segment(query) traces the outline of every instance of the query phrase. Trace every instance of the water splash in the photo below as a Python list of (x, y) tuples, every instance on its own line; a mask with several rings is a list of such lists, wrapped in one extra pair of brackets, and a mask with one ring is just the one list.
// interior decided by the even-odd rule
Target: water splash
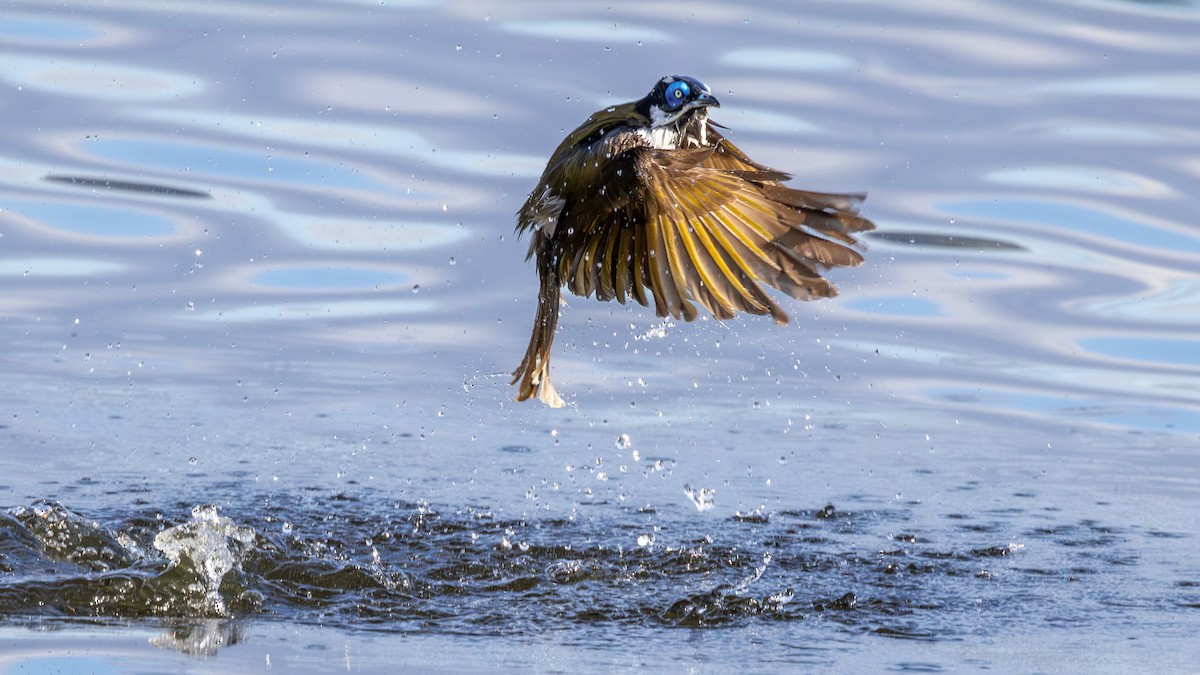
[(636, 335), (634, 339), (639, 341), (643, 340), (660, 339), (666, 337), (669, 330), (674, 327), (674, 321), (665, 318), (662, 322), (652, 327), (640, 335)]
[(760, 579), (765, 574), (772, 561), (772, 555), (768, 552), (764, 553), (760, 564), (754, 568), (751, 574), (739, 581), (733, 588), (733, 592), (739, 594), (743, 594), (749, 591), (751, 585)]
[(135, 558), (129, 546), (97, 523), (88, 521), (56, 501), (42, 501), (27, 507), (21, 506), (10, 509), (8, 513), (23, 525), (51, 559), (68, 561), (95, 572), (104, 572), (129, 566)]
[(699, 512), (705, 512), (715, 508), (715, 500), (716, 490), (711, 488), (702, 488), (696, 489), (689, 483), (684, 485), (684, 493), (692, 502), (696, 507)]
[(228, 613), (220, 588), (227, 574), (239, 568), (247, 550), (251, 549), (255, 541), (254, 529), (240, 526), (227, 517), (221, 516), (216, 506), (200, 505), (192, 509), (192, 520), (158, 533), (154, 539), (154, 547), (168, 558), (170, 566), (164, 577), (175, 573), (187, 577), (186, 594), (195, 603), (198, 599), (202, 604), (196, 610), (225, 617)]

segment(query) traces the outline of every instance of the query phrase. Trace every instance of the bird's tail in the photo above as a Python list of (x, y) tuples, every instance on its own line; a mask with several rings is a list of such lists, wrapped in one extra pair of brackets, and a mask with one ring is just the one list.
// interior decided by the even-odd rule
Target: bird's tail
[(520, 384), (516, 400), (523, 401), (535, 396), (544, 403), (553, 408), (563, 407), (564, 402), (558, 394), (550, 380), (549, 363), (561, 302), (561, 289), (555, 273), (542, 273), (541, 278), (537, 311), (528, 348), (520, 365), (513, 373), (512, 384)]

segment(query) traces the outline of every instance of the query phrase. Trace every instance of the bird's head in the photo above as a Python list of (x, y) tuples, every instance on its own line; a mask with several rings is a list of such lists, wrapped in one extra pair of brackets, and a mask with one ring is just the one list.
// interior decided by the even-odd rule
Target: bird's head
[(719, 102), (706, 85), (698, 80), (687, 76), (666, 76), (659, 81), (651, 92), (639, 102), (639, 108), (651, 121), (651, 127), (661, 127), (675, 124), (686, 115), (693, 111), (710, 107), (720, 107)]

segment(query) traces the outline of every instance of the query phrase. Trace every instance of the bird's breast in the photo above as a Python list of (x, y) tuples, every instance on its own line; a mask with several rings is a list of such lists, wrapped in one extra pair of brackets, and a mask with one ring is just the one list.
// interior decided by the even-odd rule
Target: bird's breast
[(707, 112), (702, 108), (674, 122), (637, 128), (636, 132), (645, 144), (652, 148), (659, 150), (674, 150), (684, 148), (698, 148), (710, 146), (708, 135)]
[(680, 135), (677, 129), (672, 125), (656, 127), (649, 127), (640, 129), (636, 132), (645, 142), (651, 148), (662, 150), (673, 150), (679, 148), (679, 139)]

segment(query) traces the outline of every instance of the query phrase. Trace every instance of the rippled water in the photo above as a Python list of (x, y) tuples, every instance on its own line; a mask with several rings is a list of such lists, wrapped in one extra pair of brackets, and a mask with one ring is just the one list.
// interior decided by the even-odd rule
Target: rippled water
[[(12, 5), (0, 17), (0, 274), (8, 291), (0, 296), (0, 669), (14, 672), (293, 668), (298, 670), (741, 669), (1108, 671), (1192, 669), (1200, 623), (1200, 225), (1200, 137), (1195, 130), (1200, 8), (1193, 2), (1077, 2), (649, 4), (602, 5), (388, 2)], [(794, 172), (799, 187), (870, 192), (864, 212), (878, 224), (864, 267), (836, 272), (838, 299), (786, 307), (795, 321), (663, 322), (644, 309), (570, 298), (561, 323), (555, 369), (568, 409), (513, 403), (507, 376), (523, 353), (535, 302), (535, 275), (513, 233), (514, 214), (561, 135), (602, 105), (638, 97), (668, 72), (705, 79), (724, 103), (717, 118), (756, 160)]]

